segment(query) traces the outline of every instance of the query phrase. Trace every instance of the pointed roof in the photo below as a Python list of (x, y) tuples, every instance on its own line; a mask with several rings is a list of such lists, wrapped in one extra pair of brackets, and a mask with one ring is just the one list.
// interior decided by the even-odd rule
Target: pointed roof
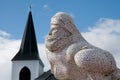
[(35, 33), (33, 21), (32, 17), (32, 13), (30, 10), (28, 17), (28, 18), (25, 29), (23, 36), (22, 41), (19, 52), (18, 52), (12, 60), (12, 61), (21, 60), (39, 60), (41, 61), (39, 62), (43, 65), (42, 61), (40, 59), (38, 50), (37, 45), (37, 43)]

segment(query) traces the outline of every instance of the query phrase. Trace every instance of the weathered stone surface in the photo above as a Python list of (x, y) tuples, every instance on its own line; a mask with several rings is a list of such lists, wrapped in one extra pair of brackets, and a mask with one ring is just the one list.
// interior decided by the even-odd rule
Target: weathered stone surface
[(120, 70), (116, 68), (116, 63), (112, 55), (107, 51), (101, 49), (92, 45), (85, 40), (75, 26), (75, 25), (71, 17), (67, 14), (63, 12), (57, 12), (51, 19), (51, 28), (49, 33), (47, 37), (46, 38), (46, 51), (48, 59), (51, 65), (51, 69), (56, 78), (60, 80), (120, 80)]

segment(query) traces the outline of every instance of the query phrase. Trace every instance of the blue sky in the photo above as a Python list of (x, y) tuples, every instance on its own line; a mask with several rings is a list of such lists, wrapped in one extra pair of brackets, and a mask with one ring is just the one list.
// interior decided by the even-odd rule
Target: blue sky
[(3, 30), (11, 34), (13, 36), (9, 37), (13, 39), (18, 39), (22, 38), (23, 33), (28, 15), (29, 10), (29, 6), (31, 3), (32, 7), (32, 12), (34, 21), (35, 31), (36, 29), (37, 41), (41, 43), (45, 42), (44, 41), (44, 38), (48, 32), (50, 27), (50, 18), (57, 12), (61, 11), (66, 12), (73, 16), (75, 23), (78, 29), (82, 32), (88, 31), (88, 27), (95, 25), (97, 21), (101, 18), (105, 18), (120, 19), (120, 0), (0, 0), (0, 30)]
[(45, 65), (45, 70), (51, 69), (47, 59), (45, 52), (45, 45), (44, 40), (45, 42), (45, 37), (49, 31), (50, 27), (50, 20), (52, 16), (56, 13), (61, 11), (65, 12), (69, 14), (73, 17), (75, 24), (81, 33), (82, 35), (87, 41), (96, 46), (106, 50), (110, 52), (114, 57), (116, 61), (118, 67), (120, 68), (120, 61), (119, 56), (120, 58), (120, 25), (120, 0), (0, 0), (0, 80), (10, 80), (11, 76), (11, 69), (12, 67), (11, 60), (18, 51), (20, 46), (21, 41), (23, 34), (30, 9), (29, 10), (29, 5), (32, 5), (32, 12), (36, 34), (37, 39), (38, 43), (39, 54), (42, 60)]

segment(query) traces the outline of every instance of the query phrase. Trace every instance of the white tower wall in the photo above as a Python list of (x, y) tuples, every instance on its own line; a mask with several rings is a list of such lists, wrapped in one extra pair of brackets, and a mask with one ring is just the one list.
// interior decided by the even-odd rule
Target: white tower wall
[(22, 68), (26, 67), (30, 70), (31, 76), (31, 80), (33, 80), (44, 73), (43, 69), (44, 68), (40, 65), (39, 60), (33, 60), (29, 61), (12, 61), (12, 80), (19, 80), (19, 76), (20, 72), (22, 69)]

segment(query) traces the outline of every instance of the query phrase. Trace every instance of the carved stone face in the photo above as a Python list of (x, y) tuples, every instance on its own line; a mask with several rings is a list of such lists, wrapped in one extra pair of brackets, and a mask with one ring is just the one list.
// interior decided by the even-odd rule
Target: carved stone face
[(58, 25), (51, 25), (51, 29), (49, 33), (49, 37), (53, 40), (57, 40), (61, 39), (65, 37), (68, 37), (70, 34), (70, 32), (69, 32), (62, 27), (61, 27)]
[(58, 17), (53, 17), (51, 20), (51, 28), (48, 35), (46, 39), (46, 44), (47, 42), (46, 47), (51, 51), (52, 50), (53, 51), (59, 49), (61, 49), (59, 48), (66, 44), (65, 39), (69, 38), (70, 34), (71, 36), (71, 32), (69, 32), (66, 28), (65, 30), (64, 25)]

